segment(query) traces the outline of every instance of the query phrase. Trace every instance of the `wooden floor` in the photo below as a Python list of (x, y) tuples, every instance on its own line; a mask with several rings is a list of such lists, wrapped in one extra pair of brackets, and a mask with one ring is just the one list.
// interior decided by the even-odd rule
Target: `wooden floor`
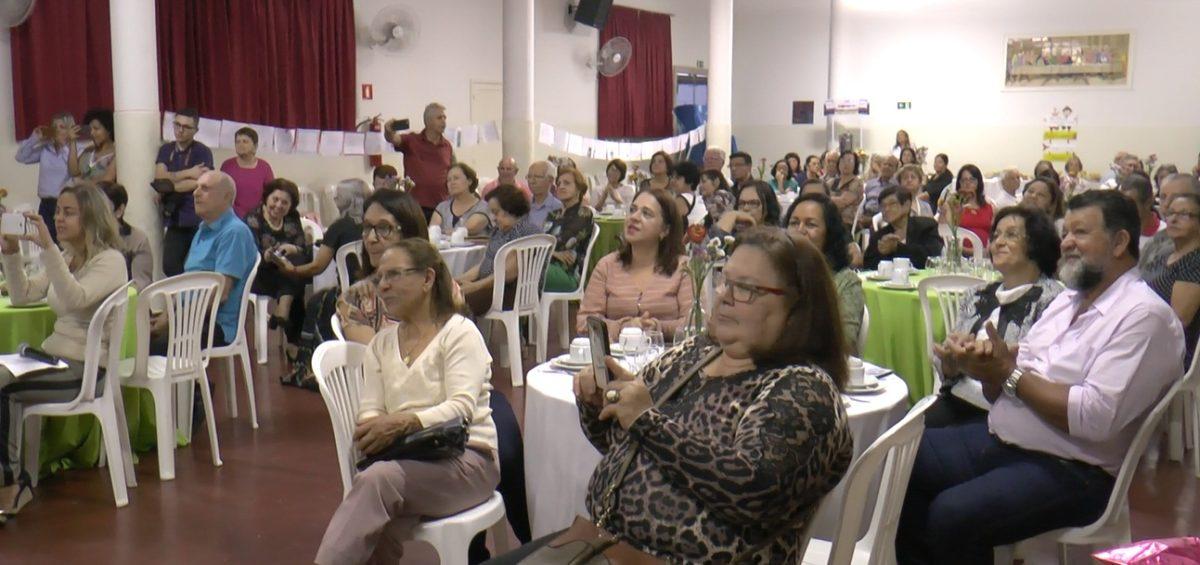
[[(176, 451), (176, 480), (159, 481), (155, 453), (143, 454), (137, 466), (138, 487), (130, 490), (130, 505), (115, 509), (107, 472), (101, 469), (71, 470), (43, 480), (32, 503), (19, 516), (0, 529), (0, 563), (120, 563), (124, 564), (311, 563), (326, 524), (340, 500), (341, 491), (329, 420), (319, 394), (279, 385), (277, 378), (282, 366), (275, 350), (268, 365), (255, 366), (260, 428), (252, 431), (246, 414), (243, 388), (240, 418), (232, 419), (224, 410), (225, 381), (223, 367), (214, 369), (218, 434), (224, 466), (216, 468), (211, 464), (206, 433), (197, 427), (194, 445)], [(1200, 533), (1200, 484), (1191, 468), (1164, 459), (1153, 472), (1141, 469), (1130, 491), (1135, 539), (1179, 536)], [(507, 371), (496, 366), (493, 384), (509, 398), (520, 420), (524, 418), (524, 390), (513, 391)], [(432, 563), (437, 559), (427, 546), (412, 549), (405, 562)]]

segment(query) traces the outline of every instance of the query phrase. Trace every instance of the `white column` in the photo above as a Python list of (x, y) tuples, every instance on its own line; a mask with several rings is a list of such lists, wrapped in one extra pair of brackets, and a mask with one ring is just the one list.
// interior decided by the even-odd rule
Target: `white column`
[(503, 63), (503, 102), (502, 145), (503, 155), (514, 157), (523, 170), (533, 161), (535, 136), (534, 107), (534, 0), (503, 0), (503, 33), (502, 37)]
[(706, 134), (708, 146), (724, 148), (727, 153), (731, 150), (732, 128), (732, 73), (733, 51), (733, 0), (710, 0), (709, 72), (708, 77), (708, 105)]
[(144, 230), (150, 239), (155, 261), (155, 272), (160, 272), (162, 231), (152, 190), (149, 185), (153, 178), (154, 162), (161, 138), (158, 87), (155, 0), (110, 0), (110, 9), (117, 163), (119, 179), (130, 196), (125, 215), (127, 222)]
[[(836, 33), (838, 29), (837, 24), (837, 0), (829, 0), (829, 16), (827, 58), (827, 87), (826, 100), (832, 100), (836, 91), (835, 78), (835, 57), (836, 53), (835, 44)], [(827, 137), (827, 150), (837, 148), (838, 144), (834, 117), (836, 115), (832, 114), (826, 117)], [(823, 107), (822, 102), (818, 102), (815, 106), (819, 109)]]

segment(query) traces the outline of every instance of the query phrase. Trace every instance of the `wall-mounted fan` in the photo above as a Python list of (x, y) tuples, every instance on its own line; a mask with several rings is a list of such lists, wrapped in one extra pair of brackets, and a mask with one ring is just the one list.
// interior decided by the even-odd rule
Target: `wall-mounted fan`
[(394, 53), (403, 50), (414, 43), (419, 36), (420, 28), (416, 16), (406, 7), (399, 5), (384, 7), (371, 21), (368, 28), (368, 39), (371, 47), (378, 47)]
[(35, 0), (0, 0), (0, 25), (7, 27), (16, 27), (23, 23), (33, 11)]
[(626, 37), (617, 36), (607, 41), (598, 51), (595, 62), (597, 71), (603, 76), (612, 77), (621, 73), (629, 63), (632, 52), (632, 45)]

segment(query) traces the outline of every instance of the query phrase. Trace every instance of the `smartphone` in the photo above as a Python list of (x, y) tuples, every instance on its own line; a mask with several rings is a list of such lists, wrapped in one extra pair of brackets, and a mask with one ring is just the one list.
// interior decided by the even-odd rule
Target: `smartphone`
[(596, 383), (601, 388), (607, 387), (609, 376), (605, 360), (611, 354), (610, 343), (607, 326), (603, 319), (597, 316), (588, 316), (587, 321), (592, 362)]
[(411, 129), (409, 119), (401, 119), (395, 120), (392, 124), (392, 130), (397, 132), (401, 131), (405, 131)]
[(5, 212), (0, 217), (0, 235), (11, 236), (21, 236), (29, 234), (31, 230), (27, 219), (23, 214), (15, 212)]

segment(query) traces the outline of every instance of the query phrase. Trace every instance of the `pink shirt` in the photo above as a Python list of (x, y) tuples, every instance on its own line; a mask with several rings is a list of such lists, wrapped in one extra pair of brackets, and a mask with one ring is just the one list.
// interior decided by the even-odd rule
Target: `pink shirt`
[(626, 268), (621, 265), (616, 251), (600, 259), (590, 275), (577, 317), (577, 328), (580, 333), (585, 332), (587, 316), (598, 315), (606, 320), (610, 336), (618, 336), (621, 328), (618, 323), (621, 318), (638, 316), (643, 312), (647, 312), (658, 321), (665, 338), (669, 340), (673, 338), (675, 329), (681, 325), (688, 314), (693, 301), (693, 286), (684, 269), (684, 258), (680, 256), (680, 262), (674, 273), (669, 276), (657, 272), (648, 284), (639, 286)]
[[(485, 185), (480, 192), (480, 197), (486, 199), (486, 196), (493, 190), (499, 186), (499, 179), (494, 179)], [(532, 194), (530, 189), (526, 182), (518, 179), (515, 185), (526, 195), (527, 200), (532, 200)]]
[(262, 202), (262, 194), (265, 184), (274, 179), (273, 171), (269, 164), (263, 159), (258, 159), (255, 168), (245, 168), (239, 165), (235, 156), (222, 163), (220, 170), (231, 176), (235, 184), (237, 191), (234, 203), (235, 213), (239, 218), (243, 218)]
[(1068, 408), (1069, 434), (1048, 423), (1018, 399), (1002, 394), (993, 405), (989, 415), (989, 428), (1000, 440), (1028, 449), (1099, 466), (1115, 476), (1145, 414), (1183, 374), (1184, 340), (1182, 326), (1171, 307), (1151, 290), (1135, 267), (1126, 272), (1072, 323), (1081, 298), (1079, 291), (1067, 290), (1058, 295), (1020, 343), (1017, 364), (1019, 368), (1032, 371), (1053, 382), (1069, 385)]

